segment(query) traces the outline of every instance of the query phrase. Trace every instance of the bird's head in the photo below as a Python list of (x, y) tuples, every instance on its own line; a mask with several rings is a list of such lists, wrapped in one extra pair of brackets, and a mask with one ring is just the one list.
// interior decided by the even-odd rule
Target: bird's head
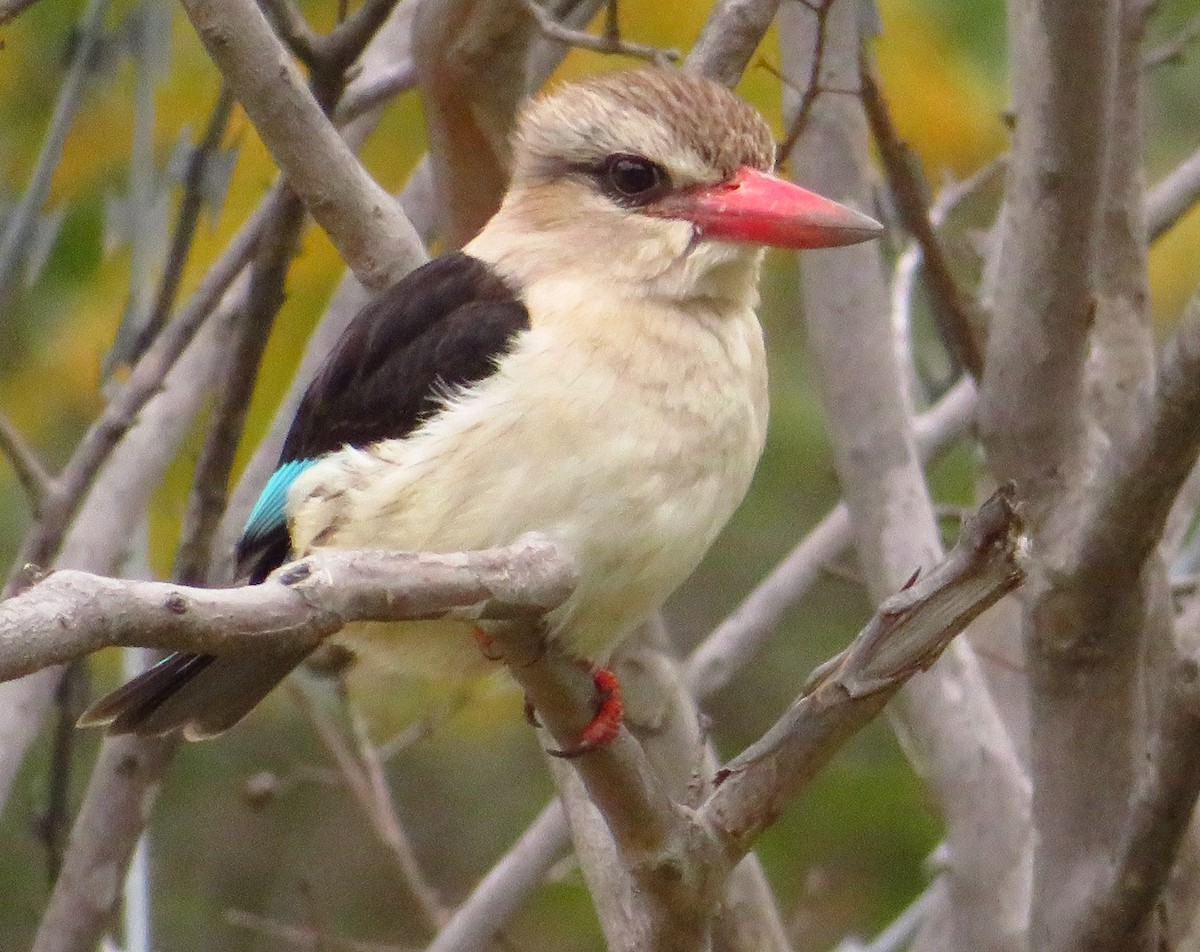
[[(697, 76), (673, 70), (645, 69), (600, 76), (562, 88), (529, 104), (520, 118), (514, 142), (513, 180), (503, 208), (477, 242), (485, 250), (522, 247), (522, 263), (498, 261), (504, 270), (520, 272), (532, 267), (558, 274), (603, 263), (606, 279), (650, 294), (678, 298), (715, 295), (741, 298), (753, 295), (762, 246), (813, 248), (850, 244), (877, 236), (881, 227), (870, 218), (772, 175), (776, 148), (767, 123), (755, 109), (721, 85)], [(513, 273), (516, 280), (534, 280), (540, 275)]]

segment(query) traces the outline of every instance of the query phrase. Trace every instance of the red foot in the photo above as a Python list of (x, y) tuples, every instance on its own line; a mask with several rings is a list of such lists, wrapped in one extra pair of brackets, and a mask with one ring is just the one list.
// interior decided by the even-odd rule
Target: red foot
[(596, 694), (596, 710), (593, 718), (581, 734), (578, 743), (568, 748), (547, 750), (551, 756), (570, 759), (608, 745), (616, 738), (622, 725), (623, 711), (619, 681), (615, 674), (605, 668), (594, 668), (592, 673)]
[(496, 651), (494, 645), (494, 639), (481, 627), (476, 625), (473, 630), (472, 634), (481, 652), (486, 659), (490, 661), (499, 661), (503, 660), (502, 654)]

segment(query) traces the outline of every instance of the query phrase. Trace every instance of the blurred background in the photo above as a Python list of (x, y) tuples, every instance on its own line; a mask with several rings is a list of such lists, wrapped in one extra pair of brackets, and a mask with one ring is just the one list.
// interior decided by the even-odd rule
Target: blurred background
[[(115, 37), (97, 56), (41, 218), (29, 266), (0, 296), (0, 406), (50, 467), (60, 466), (101, 406), (107, 359), (127, 305), (133, 260), (127, 195), (149, 183), (159, 197), (143, 246), (164, 246), (180, 197), (169, 171), (181, 137), (197, 139), (217, 98), (218, 78), (181, 12), (166, 3), (120, 1), (107, 14)], [(286, 693), (278, 692), (245, 723), (218, 741), (184, 747), (173, 763), (150, 829), (154, 946), (179, 952), (292, 948), (294, 944), (228, 922), (228, 910), (241, 910), (366, 941), (416, 946), (428, 939), (405, 886)], [(879, 721), (853, 740), (765, 838), (760, 851), (799, 950), (831, 948), (849, 932), (869, 936), (918, 896), (929, 877), (923, 864), (939, 839), (939, 824), (889, 730)], [(396, 803), (430, 878), (450, 903), (461, 899), (545, 804), (552, 788), (516, 691), (499, 678), (468, 697), (435, 697), (433, 729), (417, 731), (386, 763)], [(775, 253), (769, 260), (762, 313), (772, 364), (772, 421), (769, 444), (750, 497), (697, 573), (669, 605), (668, 623), (682, 651), (706, 635), (839, 498), (796, 300), (796, 261)], [(896, 121), (934, 186), (972, 174), (1006, 149), (1006, 28), (1000, 0), (879, 0), (883, 32), (874, 48)], [(791, 700), (809, 671), (850, 639), (870, 609), (848, 563), (831, 568), (751, 666), (704, 707), (724, 757), (756, 738)], [(0, 217), (8, 213), (29, 179), (68, 63), (81, 2), (43, 0), (0, 31)], [(47, 855), (39, 830), (51, 799), (51, 726), (47, 726), (18, 780), (0, 830), (0, 950), (27, 948), (48, 894)], [(242, 461), (266, 426), (343, 266), (320, 231), (310, 227), (300, 249), (254, 399)], [(273, 166), (244, 116), (235, 109), (227, 134), (229, 184), (206, 209), (182, 290), (186, 295), (274, 178)], [(1200, 47), (1149, 70), (1146, 153), (1151, 182), (1196, 148), (1200, 135)], [(566, 860), (507, 933), (505, 949), (599, 949), (603, 943), (577, 869)], [(1151, 272), (1156, 319), (1167, 328), (1194, 289), (1200, 252), (1200, 214), (1194, 212), (1152, 249)], [(409, 93), (396, 100), (362, 154), (369, 168), (390, 190), (400, 187), (425, 147), (420, 101)], [(621, 9), (625, 36), (641, 42), (687, 50), (709, 11), (705, 0), (661, 4), (626, 0)], [(148, 561), (158, 575), (171, 570), (200, 430), (167, 475), (150, 514)], [(779, 56), (772, 32), (738, 88), (768, 116), (781, 138)], [(367, 708), (381, 740), (429, 716), (428, 687), (370, 699)], [(959, 449), (931, 468), (936, 498), (951, 509), (972, 503), (974, 467), (971, 452)], [(995, 211), (999, 188), (979, 194), (955, 221), (951, 237), (965, 274)], [(11, 469), (0, 460), (0, 561), (11, 562), (29, 512)], [(1178, 35), (1196, 17), (1196, 0), (1162, 0), (1148, 47)], [(98, 738), (76, 733), (66, 791), (72, 808), (78, 803)], [(630, 65), (629, 60), (573, 50), (555, 77), (565, 79)], [(948, 381), (933, 335), (917, 327), (931, 396)], [(93, 659), (92, 696), (114, 686), (121, 674), (116, 652)], [(318, 28), (330, 25), (334, 4), (309, 0), (300, 5)], [(134, 122), (138, 98), (152, 109), (152, 125)], [(131, 173), (149, 154), (154, 160), (150, 179)]]

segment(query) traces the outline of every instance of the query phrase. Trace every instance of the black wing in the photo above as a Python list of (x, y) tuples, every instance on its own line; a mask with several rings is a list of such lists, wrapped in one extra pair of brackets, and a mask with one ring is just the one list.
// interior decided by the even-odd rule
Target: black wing
[(326, 365), (309, 386), (283, 447), (280, 463), (314, 457), (348, 446), (363, 446), (383, 440), (405, 437), (438, 407), (438, 397), (446, 388), (468, 385), (489, 376), (516, 333), (529, 327), (529, 313), (510, 287), (483, 262), (459, 251), (439, 258), (414, 271), (365, 308), (347, 328)]
[[(361, 446), (410, 434), (437, 406), (446, 389), (469, 385), (490, 375), (518, 332), (529, 327), (529, 313), (511, 288), (484, 263), (463, 253), (453, 253), (435, 260), (409, 274), (356, 316), (343, 334), (329, 360), (307, 390), (282, 450), (280, 464), (314, 458), (348, 445)], [(110, 733), (164, 734), (183, 727), (191, 737), (206, 737), (226, 730), (246, 715), (302, 659), (304, 654), (260, 657), (192, 655), (178, 652), (92, 706), (80, 720), (80, 724), (107, 724)], [(291, 545), (283, 522), (268, 531), (245, 536), (237, 546), (238, 573), (256, 584), (289, 557)]]
[[(439, 398), (450, 388), (470, 385), (490, 375), (518, 332), (529, 327), (529, 313), (511, 288), (482, 261), (459, 252), (440, 257), (409, 274), (359, 313), (343, 333), (329, 359), (306, 391), (283, 447), (279, 464), (314, 458), (350, 446), (362, 447), (386, 439), (404, 438), (439, 407)], [(246, 536), (238, 543), (238, 575), (258, 583), (288, 558), (291, 549), (285, 525), (278, 525), (270, 532)]]

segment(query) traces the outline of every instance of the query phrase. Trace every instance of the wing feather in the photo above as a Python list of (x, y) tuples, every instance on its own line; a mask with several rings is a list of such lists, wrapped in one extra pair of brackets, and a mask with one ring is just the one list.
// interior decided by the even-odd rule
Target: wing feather
[[(460, 252), (438, 258), (407, 276), (356, 315), (305, 394), (282, 451), (280, 465), (250, 517), (236, 552), (239, 577), (258, 583), (291, 556), (284, 506), (288, 487), (310, 461), (346, 446), (359, 446), (407, 436), (442, 406), (446, 391), (470, 385), (490, 375), (519, 332), (529, 327), (529, 314), (514, 291), (484, 263)], [(207, 737), (223, 731), (244, 717), (302, 657), (222, 657), (177, 653), (96, 703), (81, 717), (81, 723), (107, 724), (110, 733), (163, 734), (182, 728), (189, 737)]]

